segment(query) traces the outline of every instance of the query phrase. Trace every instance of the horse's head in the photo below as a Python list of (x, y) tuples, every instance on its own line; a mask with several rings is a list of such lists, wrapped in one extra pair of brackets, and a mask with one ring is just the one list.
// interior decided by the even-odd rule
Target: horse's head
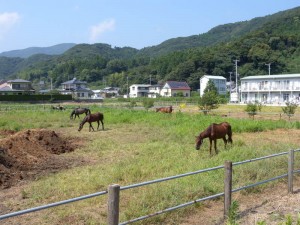
[(84, 123), (80, 123), (78, 130), (79, 131), (81, 131), (83, 127)]
[(195, 140), (196, 144), (195, 146), (196, 150), (199, 150), (203, 142), (203, 138), (199, 135), (200, 136), (196, 136), (196, 142)]

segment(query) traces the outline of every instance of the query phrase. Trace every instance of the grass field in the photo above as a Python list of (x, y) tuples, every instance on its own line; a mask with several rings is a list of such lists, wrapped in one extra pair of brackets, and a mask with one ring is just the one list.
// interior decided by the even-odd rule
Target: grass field
[[(111, 108), (95, 105), (90, 105), (91, 112), (100, 111), (104, 113), (105, 131), (89, 132), (87, 123), (81, 132), (77, 132), (79, 120), (69, 120), (70, 111), (11, 111), (1, 112), (0, 123), (0, 129), (20, 130), (34, 128), (44, 128), (54, 130), (65, 135), (83, 140), (84, 145), (73, 152), (64, 155), (66, 160), (77, 157), (88, 163), (73, 168), (44, 176), (21, 187), (19, 191), (25, 198), (18, 202), (18, 209), (24, 209), (96, 192), (106, 190), (108, 185), (116, 183), (122, 186), (189, 172), (216, 166), (223, 165), (226, 159), (235, 162), (299, 148), (299, 138), (294, 136), (295, 131), (299, 133), (300, 123), (296, 121), (278, 120), (253, 120), (249, 118), (238, 119), (229, 117), (225, 118), (218, 116), (205, 116), (200, 113), (184, 113), (162, 114), (149, 111)], [(120, 204), (121, 210), (120, 218), (121, 222), (210, 195), (223, 192), (223, 170), (217, 170), (212, 172), (187, 177), (133, 189), (122, 191)], [(87, 200), (46, 210), (41, 213), (34, 213), (23, 216), (29, 224), (37, 221), (41, 224), (106, 224), (106, 195)], [(234, 172), (234, 186), (237, 187), (286, 173), (286, 157), (280, 157), (270, 160), (257, 162), (241, 166)], [(218, 141), (219, 154), (212, 157), (209, 156), (209, 141), (205, 140), (200, 150), (196, 151), (194, 145), (195, 137), (211, 123), (216, 123), (226, 120), (232, 125), (234, 145), (225, 150), (222, 140)], [(181, 218), (200, 209), (202, 204), (192, 206), (146, 220), (136, 224), (178, 224)], [(242, 106), (221, 106), (220, 110), (244, 111)], [(14, 200), (8, 200), (2, 204), (16, 209)], [(245, 194), (261, 190), (264, 186), (242, 192)]]

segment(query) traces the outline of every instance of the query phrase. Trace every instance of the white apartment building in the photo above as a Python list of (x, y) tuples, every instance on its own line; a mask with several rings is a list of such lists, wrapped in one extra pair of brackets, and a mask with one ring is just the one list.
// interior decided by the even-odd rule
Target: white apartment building
[(218, 94), (225, 95), (226, 93), (226, 78), (222, 76), (205, 75), (200, 78), (200, 97), (201, 95), (201, 98), (204, 93), (204, 91), (207, 86), (208, 81), (210, 80), (214, 82), (216, 89), (217, 87), (218, 93)]
[(129, 87), (130, 89), (129, 97), (131, 98), (142, 97), (148, 97), (149, 89), (149, 87), (152, 85), (140, 84), (134, 84)]
[(151, 85), (149, 88), (148, 97), (151, 98), (157, 98), (159, 95), (160, 97), (162, 86), (163, 85)]
[(300, 93), (300, 74), (283, 74), (281, 75), (268, 75), (250, 76), (242, 78), (241, 77), (240, 100), (242, 103), (246, 103), (258, 101), (258, 102), (270, 104), (283, 104), (287, 102), (299, 103)]

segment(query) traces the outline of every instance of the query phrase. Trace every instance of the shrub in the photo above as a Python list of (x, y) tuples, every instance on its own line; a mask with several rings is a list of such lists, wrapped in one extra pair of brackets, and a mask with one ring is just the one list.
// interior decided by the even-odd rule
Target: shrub
[(253, 103), (248, 103), (245, 110), (248, 114), (250, 118), (252, 115), (253, 120), (254, 118), (254, 117), (257, 113), (257, 111), (261, 111), (262, 107), (262, 104), (257, 102)]
[(282, 107), (283, 113), (287, 115), (289, 118), (290, 121), (290, 117), (294, 115), (296, 111), (297, 107), (297, 104), (293, 103), (286, 102), (286, 106), (284, 107)]
[(146, 110), (147, 110), (152, 107), (154, 106), (154, 99), (148, 98), (144, 98), (143, 101), (143, 105)]

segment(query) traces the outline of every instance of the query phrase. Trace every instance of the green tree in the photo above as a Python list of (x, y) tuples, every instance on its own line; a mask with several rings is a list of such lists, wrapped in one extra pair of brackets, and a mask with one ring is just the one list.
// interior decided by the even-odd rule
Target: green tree
[(261, 111), (262, 107), (262, 104), (257, 102), (253, 103), (248, 103), (245, 110), (248, 114), (250, 118), (252, 115), (253, 120), (254, 118), (254, 117), (257, 113), (257, 111)]
[(292, 115), (293, 116), (295, 113), (297, 108), (297, 104), (295, 103), (286, 102), (286, 106), (284, 107), (282, 107), (283, 113), (285, 114), (289, 117), (289, 121)]
[(211, 91), (203, 94), (203, 95), (199, 100), (198, 105), (199, 109), (203, 111), (205, 115), (210, 111), (210, 110), (215, 109), (219, 107), (219, 97), (217, 93), (213, 91)]
[(211, 92), (213, 92), (218, 95), (218, 91), (213, 81), (211, 80), (209, 80), (205, 89), (204, 88), (204, 93)]

